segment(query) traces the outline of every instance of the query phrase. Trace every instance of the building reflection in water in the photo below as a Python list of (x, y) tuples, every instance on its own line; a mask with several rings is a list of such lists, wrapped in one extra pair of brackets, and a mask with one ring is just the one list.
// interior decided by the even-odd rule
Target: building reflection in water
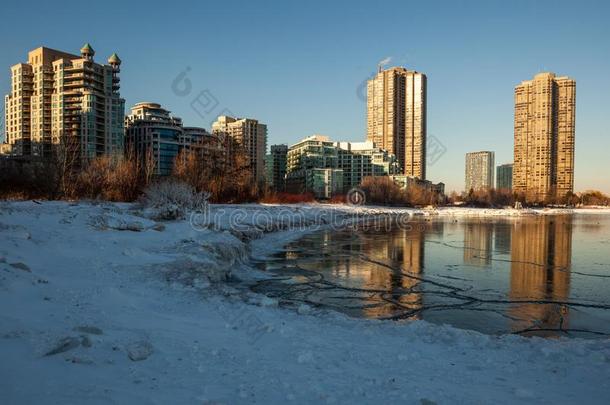
[[(356, 288), (379, 291), (384, 293), (358, 293), (357, 298), (360, 317), (377, 318), (391, 316), (401, 312), (419, 310), (423, 304), (423, 293), (418, 279), (409, 276), (420, 277), (424, 268), (424, 253), (426, 232), (443, 234), (443, 223), (427, 223), (420, 226), (386, 232), (359, 230), (357, 236), (344, 233), (325, 232), (321, 240), (316, 241), (317, 246), (322, 241), (322, 248), (316, 261), (307, 265), (309, 270), (327, 274), (327, 279), (350, 288)], [(387, 267), (356, 258), (361, 254), (370, 259), (387, 264)], [(418, 314), (409, 319), (420, 318)], [(328, 297), (322, 299), (328, 301)], [(341, 303), (346, 304), (345, 299)]]
[(492, 256), (493, 224), (485, 222), (473, 222), (464, 225), (464, 263), (470, 265), (487, 267), (491, 264)]
[[(418, 276), (423, 272), (424, 264), (425, 230), (418, 227), (393, 232), (391, 236), (383, 238), (373, 237), (365, 247), (363, 253), (371, 259), (389, 264), (395, 270), (374, 266), (367, 288), (384, 289), (388, 292), (383, 296), (399, 304), (384, 303), (384, 305), (365, 307), (363, 311), (363, 316), (377, 318), (391, 315), (406, 310), (419, 310), (423, 304), (422, 292), (419, 285), (420, 281), (409, 276)], [(418, 314), (410, 319), (419, 319)]]
[[(483, 221), (464, 224), (464, 264), (486, 267), (491, 266), (495, 253), (500, 261), (503, 255), (510, 255), (510, 282), (508, 293), (510, 300), (552, 301), (566, 301), (569, 296), (570, 270), (572, 245), (572, 218), (568, 216), (524, 218), (515, 221), (487, 222)], [(558, 304), (541, 304), (533, 303), (511, 305), (508, 315), (512, 317), (511, 330), (518, 331), (531, 328), (555, 330), (568, 327), (568, 308)], [(536, 335), (553, 335), (553, 331), (540, 331)]]
[[(415, 313), (410, 319), (418, 319), (423, 316), (419, 310), (426, 304), (444, 303), (444, 297), (437, 292), (426, 298), (424, 286), (418, 278), (425, 278), (426, 240), (449, 242), (445, 244), (432, 243), (429, 261), (438, 267), (429, 270), (428, 277), (443, 276), (443, 259), (451, 257), (456, 248), (462, 249), (457, 243), (445, 239), (463, 231), (463, 262), (467, 265), (462, 270), (473, 283), (467, 294), (478, 296), (476, 274), (481, 274), (477, 269), (473, 272), (472, 265), (494, 270), (495, 275), (488, 273), (485, 277), (488, 283), (496, 278), (496, 291), (504, 295), (502, 299), (533, 302), (513, 304), (499, 308), (496, 304), (488, 304), (491, 311), (499, 309), (512, 319), (500, 328), (504, 330), (521, 331), (528, 329), (541, 329), (550, 331), (537, 331), (536, 335), (554, 335), (553, 330), (568, 328), (568, 309), (560, 304), (542, 304), (535, 301), (567, 301), (569, 296), (572, 241), (572, 218), (568, 216), (521, 218), (514, 220), (475, 221), (462, 223), (424, 222), (408, 229), (379, 230), (329, 231), (304, 239), (293, 245), (294, 251), (286, 252), (286, 258), (296, 260), (302, 268), (324, 275), (325, 279), (342, 286), (347, 289), (321, 288), (308, 295), (308, 299), (333, 305), (357, 316), (376, 318), (392, 316), (409, 310)], [(362, 259), (362, 256), (389, 265), (384, 266)], [(310, 282), (317, 277), (307, 274), (305, 281)], [(506, 281), (504, 271), (510, 271), (510, 278)], [(475, 313), (483, 323), (482, 312)], [(450, 298), (446, 303), (458, 303)], [(487, 306), (478, 306), (479, 311)], [(357, 289), (375, 290), (369, 292)]]
[[(560, 216), (552, 218), (544, 217), (514, 222), (512, 226), (511, 245), (511, 271), (509, 296), (511, 300), (540, 300), (565, 301), (569, 298), (572, 242), (572, 218), (568, 216)], [(519, 331), (530, 328), (537, 329), (568, 329), (568, 308), (559, 304), (544, 304), (529, 303), (512, 305), (508, 314), (517, 319), (512, 324), (512, 331)], [(552, 331), (537, 333), (537, 335), (554, 335)]]
[(493, 249), (496, 254), (504, 254), (509, 255), (511, 251), (511, 239), (512, 223), (505, 221), (495, 223), (493, 228), (494, 240), (494, 249)]

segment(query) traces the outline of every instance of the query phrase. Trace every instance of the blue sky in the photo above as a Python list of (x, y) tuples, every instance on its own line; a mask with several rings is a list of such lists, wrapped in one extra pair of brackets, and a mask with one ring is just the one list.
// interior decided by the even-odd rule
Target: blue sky
[(365, 136), (365, 100), (359, 96), (359, 88), (383, 58), (392, 57), (391, 65), (402, 65), (428, 75), (428, 133), (435, 136), (446, 148), (445, 154), (427, 170), (429, 179), (446, 182), (448, 190), (463, 188), (465, 152), (494, 149), (497, 164), (512, 161), (513, 135), (513, 87), (544, 69), (577, 79), (576, 191), (595, 188), (610, 192), (609, 159), (610, 131), (607, 119), (610, 113), (610, 6), (602, 1), (441, 1), (347, 2), (315, 1), (115, 2), (73, 2), (71, 6), (48, 2), (28, 1), (2, 5), (0, 36), (3, 41), (0, 54), (0, 91), (5, 95), (9, 91), (10, 66), (26, 59), (27, 51), (42, 45), (76, 53), (85, 42), (90, 42), (97, 52), (96, 60), (103, 61), (114, 51), (122, 58), (121, 91), (129, 107), (139, 101), (157, 101), (183, 118), (186, 125), (209, 127), (216, 115), (229, 111), (236, 115), (258, 118), (269, 126), (269, 143), (292, 143), (313, 133), (327, 134), (334, 140), (363, 140)]

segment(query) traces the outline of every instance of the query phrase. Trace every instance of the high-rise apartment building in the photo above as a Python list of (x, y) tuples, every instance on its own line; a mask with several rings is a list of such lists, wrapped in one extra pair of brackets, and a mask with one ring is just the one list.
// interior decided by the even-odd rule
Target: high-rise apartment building
[(11, 145), (12, 154), (42, 156), (50, 153), (52, 146), (60, 144), (68, 145), (84, 159), (107, 154), (122, 153), (124, 142), (124, 102), (119, 93), (119, 76), (121, 60), (116, 54), (111, 55), (106, 66), (94, 62), (95, 51), (87, 43), (81, 50), (80, 56), (42, 47), (29, 52), (27, 63), (20, 63), (11, 67), (11, 93), (5, 97), (6, 142)]
[(157, 103), (143, 102), (132, 107), (131, 112), (126, 118), (126, 142), (127, 148), (133, 151), (136, 158), (142, 160), (150, 158), (154, 163), (154, 175), (163, 176), (171, 174), (177, 157), (182, 150), (189, 149), (194, 145), (202, 145), (203, 138), (212, 136), (204, 128), (190, 127), (184, 127), (180, 118), (172, 116), (170, 112)]
[(567, 193), (573, 191), (574, 175), (575, 111), (576, 82), (568, 77), (557, 77), (552, 73), (539, 73), (532, 80), (523, 82), (515, 88), (514, 146), (513, 191), (525, 194), (528, 201), (543, 201), (548, 198), (563, 197)]
[(425, 179), (426, 175), (426, 86), (427, 80), (424, 74), (398, 67), (380, 71), (367, 84), (367, 139), (373, 142), (379, 147), (395, 155), (404, 175)]
[(285, 191), (285, 180), (287, 164), (287, 160), (288, 146), (284, 144), (278, 145), (271, 145), (270, 152), (266, 157), (266, 173), (267, 183), (270, 188), (275, 191)]
[(267, 136), (267, 126), (255, 119), (243, 118), (237, 118), (226, 116), (219, 116), (212, 126), (212, 132), (215, 134), (226, 134), (236, 140), (245, 150), (248, 156), (250, 168), (254, 179), (259, 183), (264, 182), (265, 176), (265, 159)]
[(467, 191), (493, 188), (494, 184), (494, 171), (495, 167), (494, 156), (494, 152), (488, 151), (480, 151), (478, 152), (471, 152), (466, 154), (465, 171), (465, 190)]
[(497, 166), (496, 172), (496, 189), (512, 190), (513, 164), (504, 164)]

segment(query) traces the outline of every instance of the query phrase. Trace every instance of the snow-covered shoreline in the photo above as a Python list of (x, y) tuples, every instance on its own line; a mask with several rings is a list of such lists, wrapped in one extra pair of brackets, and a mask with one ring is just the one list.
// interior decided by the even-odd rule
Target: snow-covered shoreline
[[(384, 402), (421, 403), (512, 403), (516, 401), (570, 403), (586, 399), (588, 403), (605, 403), (610, 393), (610, 340), (544, 339), (513, 336), (496, 337), (422, 322), (402, 323), (350, 319), (340, 314), (306, 308), (297, 312), (276, 307), (278, 302), (240, 289), (230, 280), (231, 276), (257, 276), (247, 263), (251, 255), (262, 257), (305, 232), (340, 221), (350, 221), (353, 215), (383, 214), (448, 217), (583, 214), (610, 214), (608, 209), (549, 210), (529, 211), (455, 208), (427, 210), (337, 206), (320, 204), (285, 206), (265, 205), (213, 206), (214, 226), (202, 226), (198, 219), (158, 223), (143, 217), (132, 205), (49, 202), (0, 202), (0, 371), (0, 392), (5, 403), (312, 403), (373, 403)], [(237, 217), (240, 227), (231, 230)]]

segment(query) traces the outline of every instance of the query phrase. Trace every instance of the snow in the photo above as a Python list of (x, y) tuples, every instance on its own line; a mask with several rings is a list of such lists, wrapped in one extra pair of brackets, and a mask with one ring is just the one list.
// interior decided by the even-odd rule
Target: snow
[[(566, 210), (513, 211), (454, 208), (426, 210), (320, 205), (216, 205), (203, 217), (196, 215), (180, 221), (155, 222), (136, 206), (126, 204), (37, 202), (0, 202), (0, 391), (3, 403), (314, 403), (512, 403), (516, 401), (560, 403), (606, 403), (610, 393), (610, 340), (524, 338), (517, 336), (491, 336), (420, 321), (404, 323), (355, 319), (303, 305), (294, 311), (279, 307), (277, 301), (242, 289), (235, 278), (265, 277), (247, 265), (249, 256), (261, 257), (302, 234), (337, 222), (348, 223), (363, 214), (469, 216), (562, 214)], [(575, 210), (576, 214), (610, 213), (608, 209)]]

